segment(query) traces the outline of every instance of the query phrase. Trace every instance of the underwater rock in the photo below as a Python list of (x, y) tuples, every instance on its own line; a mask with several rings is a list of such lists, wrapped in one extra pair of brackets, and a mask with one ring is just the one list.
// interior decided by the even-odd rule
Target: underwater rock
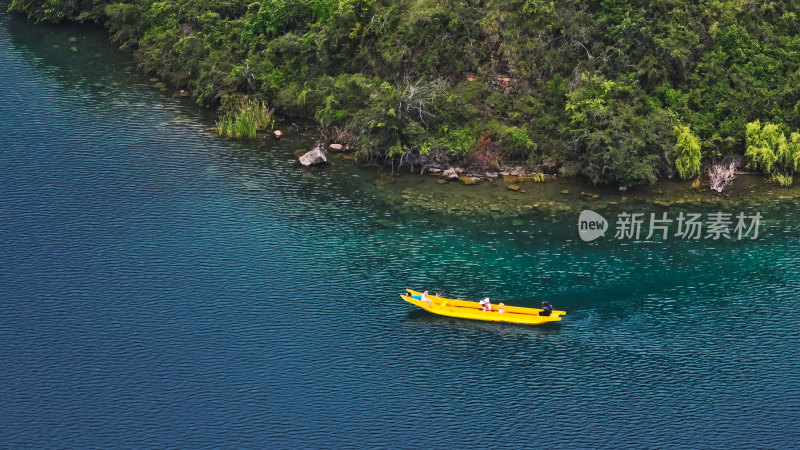
[(588, 192), (581, 192), (580, 195), (583, 198), (589, 201), (593, 201), (598, 199), (600, 194), (596, 194)]
[(77, 47), (73, 46), (71, 46), (70, 49), (70, 51), (74, 52), (78, 52), (79, 51)]
[(446, 179), (442, 178), (438, 178), (436, 181), (437, 184), (445, 184), (449, 182)]
[(302, 165), (307, 167), (313, 165), (321, 164), (327, 162), (327, 159), (323, 150), (321, 146), (317, 146), (317, 147), (306, 153), (301, 156), (299, 160)]
[(565, 189), (561, 191), (561, 194), (566, 195), (567, 195), (571, 192), (567, 189)]
[(395, 181), (394, 177), (388, 174), (382, 174), (378, 179), (373, 182), (377, 186), (386, 186), (386, 185), (394, 183)]
[(475, 185), (480, 183), (481, 182), (481, 178), (475, 176), (471, 176), (467, 175), (468, 176), (461, 176), (457, 178), (464, 184), (467, 185)]
[(520, 189), (521, 188), (517, 185), (515, 184), (511, 184), (507, 186), (507, 189), (514, 191), (519, 191)]
[(384, 228), (391, 228), (395, 226), (396, 224), (390, 220), (388, 219), (375, 219), (374, 224)]
[(160, 90), (166, 90), (167, 86), (166, 87), (166, 83), (160, 81), (154, 83), (154, 87)]
[(74, 43), (78, 42), (78, 38), (74, 36), (72, 36), (68, 38), (68, 42), (73, 43)]

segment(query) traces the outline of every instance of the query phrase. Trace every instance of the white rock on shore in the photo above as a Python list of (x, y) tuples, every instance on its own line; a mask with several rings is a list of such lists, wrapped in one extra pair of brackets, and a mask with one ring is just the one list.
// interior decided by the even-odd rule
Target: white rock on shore
[(321, 146), (317, 146), (317, 147), (306, 153), (301, 156), (299, 160), (302, 165), (307, 167), (313, 165), (322, 164), (328, 162), (324, 151)]
[(442, 173), (443, 177), (448, 180), (457, 180), (458, 178), (458, 174), (455, 168), (451, 167), (447, 169)]

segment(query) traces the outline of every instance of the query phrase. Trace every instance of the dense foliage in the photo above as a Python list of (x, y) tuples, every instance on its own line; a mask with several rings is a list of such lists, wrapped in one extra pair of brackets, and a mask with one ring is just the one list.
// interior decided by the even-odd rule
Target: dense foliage
[(781, 185), (791, 185), (794, 173), (800, 170), (800, 133), (793, 131), (788, 139), (782, 129), (775, 124), (767, 123), (762, 127), (759, 121), (746, 124), (746, 141), (747, 145), (745, 154), (750, 161), (749, 166), (761, 170), (765, 173), (771, 175), (771, 179)]
[[(696, 0), (661, 1), (601, 0), (591, 2), (531, 0), (264, 0), (255, 3), (239, 0), (122, 0), (14, 0), (11, 7), (41, 21), (94, 20), (107, 26), (116, 41), (135, 48), (140, 66), (196, 93), (199, 103), (216, 104), (226, 94), (242, 91), (282, 113), (312, 120), (326, 133), (356, 146), (364, 157), (426, 157), (492, 168), (500, 160), (518, 160), (546, 171), (583, 174), (595, 182), (631, 184), (676, 174), (688, 179), (699, 174), (699, 165), (730, 156), (745, 156), (747, 124), (758, 120), (790, 130), (800, 129), (800, 4), (792, 1)], [(773, 173), (768, 156), (746, 151), (755, 165)], [(780, 176), (792, 176), (796, 163), (782, 162)]]

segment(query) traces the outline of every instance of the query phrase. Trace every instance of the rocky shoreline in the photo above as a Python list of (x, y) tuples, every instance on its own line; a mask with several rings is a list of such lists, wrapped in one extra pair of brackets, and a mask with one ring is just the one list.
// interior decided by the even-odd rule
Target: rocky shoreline
[[(585, 209), (601, 211), (643, 210), (654, 212), (672, 208), (688, 211), (717, 209), (721, 211), (733, 211), (763, 207), (794, 208), (800, 206), (800, 186), (782, 187), (771, 183), (763, 176), (744, 171), (737, 171), (734, 183), (721, 194), (710, 189), (707, 177), (703, 176), (699, 182), (672, 180), (662, 180), (652, 185), (639, 185), (621, 189), (617, 187), (590, 184), (583, 178), (542, 174), (518, 165), (508, 166), (500, 170), (480, 172), (461, 167), (430, 164), (422, 170), (379, 169), (374, 171), (376, 195), (401, 213), (413, 214), (418, 211), (459, 216), (478, 216), (494, 218), (512, 218), (528, 214), (542, 214), (546, 220), (558, 221), (569, 215), (574, 215)], [(334, 144), (326, 149), (317, 146), (311, 151), (324, 154), (327, 162), (355, 164), (352, 149)], [(302, 149), (294, 154), (298, 159), (312, 152)]]
[[(457, 165), (445, 165), (433, 162), (425, 165), (419, 173), (438, 177), (441, 184), (451, 181), (459, 181), (466, 185), (474, 185), (483, 182), (492, 182), (499, 180), (511, 183), (518, 182), (541, 182), (557, 178), (556, 175), (537, 172), (519, 165), (508, 166), (493, 170), (479, 171), (470, 169)], [(326, 144), (318, 143), (313, 149), (298, 154), (299, 163), (306, 167), (327, 163), (327, 153), (348, 153), (354, 150), (343, 144), (337, 143)], [(278, 138), (283, 134), (277, 129), (273, 134)], [(518, 187), (511, 190), (519, 190)]]

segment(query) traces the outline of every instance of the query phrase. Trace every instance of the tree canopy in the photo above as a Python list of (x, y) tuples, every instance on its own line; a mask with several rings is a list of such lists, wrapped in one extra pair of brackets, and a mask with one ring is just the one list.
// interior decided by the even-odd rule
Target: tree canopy
[[(364, 157), (382, 157), (410, 153), (466, 164), (479, 162), (489, 147), (501, 158), (521, 161), (549, 172), (560, 168), (585, 175), (593, 182), (631, 184), (679, 175), (686, 178), (697, 176), (700, 164), (728, 156), (755, 156), (753, 164), (771, 171), (770, 156), (748, 141), (748, 124), (758, 120), (788, 130), (800, 130), (800, 4), (792, 1), (747, 2), (743, 0), (596, 1), (494, 0), (191, 0), (160, 1), (146, 0), (13, 0), (11, 7), (37, 21), (90, 20), (106, 25), (113, 39), (135, 48), (140, 66), (194, 92), (199, 102), (213, 105), (233, 93), (244, 93), (286, 115), (306, 118), (357, 147)], [(795, 152), (781, 153), (779, 145), (774, 152), (783, 174), (797, 170)]]

